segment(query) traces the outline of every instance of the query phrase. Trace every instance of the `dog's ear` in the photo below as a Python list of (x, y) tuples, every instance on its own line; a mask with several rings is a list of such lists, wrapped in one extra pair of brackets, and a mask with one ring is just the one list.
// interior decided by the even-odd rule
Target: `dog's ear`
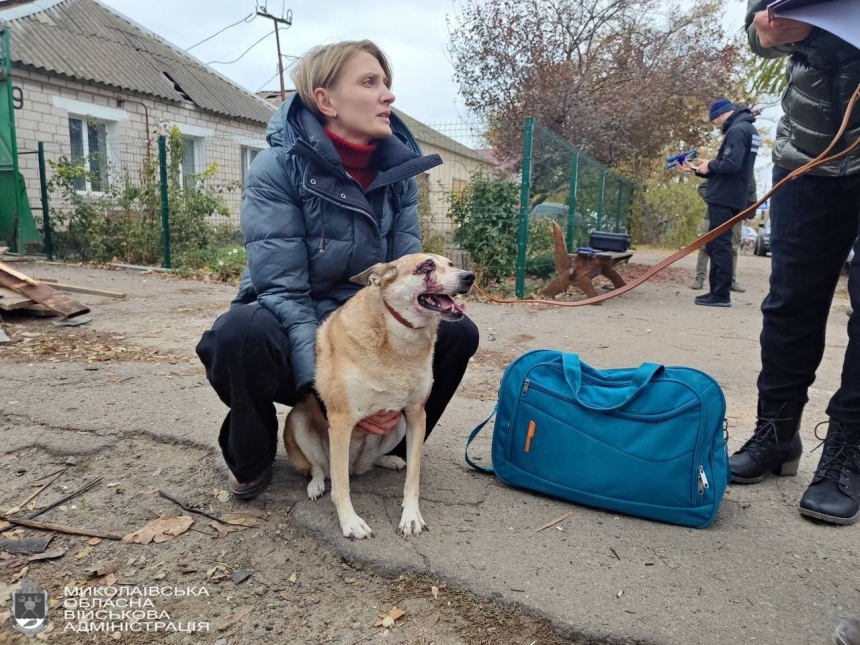
[(383, 263), (379, 263), (372, 266), (363, 272), (349, 279), (350, 281), (364, 286), (386, 286), (396, 279), (398, 275), (398, 270), (396, 264)]

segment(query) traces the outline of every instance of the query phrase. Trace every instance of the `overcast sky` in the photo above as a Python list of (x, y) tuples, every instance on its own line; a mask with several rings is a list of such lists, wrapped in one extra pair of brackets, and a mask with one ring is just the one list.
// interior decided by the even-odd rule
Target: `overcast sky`
[[(370, 38), (380, 45), (393, 63), (395, 105), (415, 118), (430, 124), (462, 121), (469, 117), (459, 98), (446, 48), (448, 40), (446, 17), (455, 15), (459, 4), (456, 0), (403, 0), (399, 2), (357, 2), (353, 0), (294, 0), (268, 0), (268, 12), (279, 16), (288, 10), (292, 11), (293, 26), (280, 34), (284, 54), (298, 56), (314, 45), (344, 39)], [(187, 48), (255, 11), (255, 0), (101, 0), (108, 5), (179, 47)], [(271, 35), (252, 49), (235, 64), (211, 66), (252, 92), (280, 87), (275, 76), (277, 61), (275, 37)], [(272, 32), (272, 21), (257, 16), (252, 22), (231, 28), (190, 52), (205, 63), (233, 60), (259, 39)], [(745, 0), (726, 1), (725, 29), (734, 30), (742, 27)], [(292, 86), (287, 75), (287, 88)]]

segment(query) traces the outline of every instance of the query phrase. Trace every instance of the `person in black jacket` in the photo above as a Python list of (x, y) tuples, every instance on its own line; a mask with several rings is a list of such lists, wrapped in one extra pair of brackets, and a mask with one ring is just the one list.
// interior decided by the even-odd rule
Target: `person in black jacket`
[[(733, 483), (757, 484), (770, 475), (796, 475), (805, 452), (801, 432), (803, 412), (825, 351), (827, 323), (836, 286), (853, 245), (854, 253), (847, 286), (854, 314), (849, 317), (840, 386), (830, 399), (826, 411), (828, 421), (815, 426), (815, 437), (823, 441), (816, 470), (798, 505), (801, 514), (814, 520), (846, 525), (860, 520), (860, 242), (857, 237), (860, 218), (860, 151), (856, 151), (817, 167), (787, 183), (773, 195), (771, 203), (771, 272), (769, 293), (762, 304), (761, 369), (758, 379), (758, 418), (751, 436), (729, 461)], [(838, 135), (851, 98), (860, 83), (860, 49), (834, 34), (803, 22), (770, 16), (767, 0), (749, 0), (745, 24), (750, 46), (758, 56), (768, 59), (787, 57), (787, 87), (782, 100), (784, 114), (778, 123), (773, 151), (773, 185), (824, 152)], [(860, 137), (860, 116), (855, 109), (833, 151), (842, 151)]]
[[(683, 164), (680, 169), (708, 179), (707, 195), (709, 231), (721, 225), (746, 207), (755, 161), (760, 143), (760, 137), (754, 125), (755, 119), (748, 108), (742, 107), (736, 109), (732, 102), (724, 98), (716, 101), (709, 110), (709, 120), (716, 127), (721, 129), (725, 135), (715, 161), (702, 160), (697, 168), (688, 163)], [(732, 233), (730, 229), (706, 245), (705, 249), (711, 260), (709, 280), (710, 293), (695, 298), (696, 305), (723, 307), (731, 306), (730, 290), (733, 276), (732, 265)]]

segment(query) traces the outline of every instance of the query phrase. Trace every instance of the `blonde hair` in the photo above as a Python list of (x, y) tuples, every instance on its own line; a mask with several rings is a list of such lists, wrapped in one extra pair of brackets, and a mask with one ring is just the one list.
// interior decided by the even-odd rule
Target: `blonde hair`
[(313, 48), (303, 55), (291, 74), (297, 93), (303, 104), (319, 118), (326, 118), (318, 109), (313, 94), (315, 89), (320, 87), (328, 89), (336, 83), (344, 65), (358, 53), (365, 52), (375, 57), (380, 64), (386, 79), (386, 84), (390, 89), (392, 82), (392, 74), (390, 64), (384, 52), (373, 42), (367, 39), (356, 41), (344, 41), (328, 45), (322, 45)]

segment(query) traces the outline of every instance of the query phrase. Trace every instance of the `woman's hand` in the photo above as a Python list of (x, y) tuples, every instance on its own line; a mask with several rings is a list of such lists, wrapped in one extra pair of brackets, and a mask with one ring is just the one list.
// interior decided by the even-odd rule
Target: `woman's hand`
[(813, 29), (812, 25), (797, 20), (782, 18), (776, 18), (770, 20), (767, 9), (756, 14), (753, 24), (756, 28), (761, 46), (767, 48), (802, 41), (809, 37)]
[(364, 419), (357, 424), (357, 429), (361, 431), (376, 435), (385, 436), (389, 434), (399, 421), (402, 415), (402, 411), (379, 411), (373, 415)]

